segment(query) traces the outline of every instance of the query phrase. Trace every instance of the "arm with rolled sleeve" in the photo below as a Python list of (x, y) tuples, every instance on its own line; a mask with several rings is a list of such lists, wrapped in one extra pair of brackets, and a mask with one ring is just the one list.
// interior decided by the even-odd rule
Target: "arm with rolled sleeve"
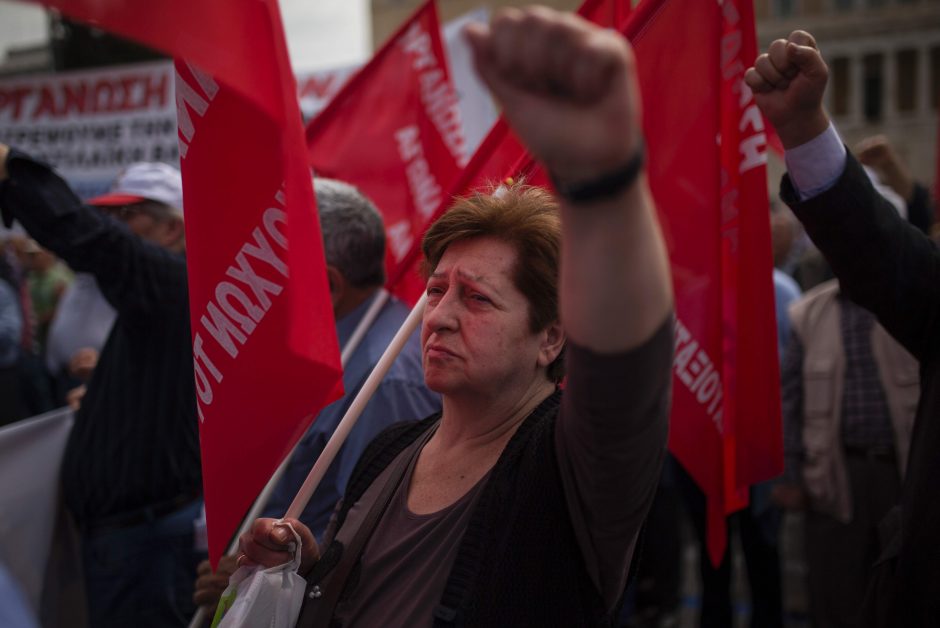
[[(897, 510), (882, 522), (880, 556), (871, 569), (868, 594), (863, 611), (867, 626), (937, 626), (940, 619), (940, 557), (935, 535), (940, 526), (940, 509), (936, 497), (936, 478), (940, 476), (937, 372), (940, 320), (940, 252), (926, 236), (898, 215), (893, 206), (877, 192), (854, 156), (846, 154), (845, 163), (834, 185), (809, 196), (798, 173), (784, 179), (780, 196), (789, 204), (827, 260), (840, 283), (840, 291), (855, 302), (875, 313), (881, 325), (921, 362), (921, 394), (911, 442), (911, 448)], [(797, 148), (824, 133), (829, 125), (822, 103), (829, 72), (813, 37), (804, 31), (794, 31), (787, 39), (776, 39), (745, 74), (745, 82), (753, 90), (756, 103), (776, 130), (787, 150)], [(788, 154), (788, 168), (801, 168), (802, 159), (792, 160)]]
[(787, 151), (786, 160), (789, 171), (781, 186), (781, 198), (790, 206), (839, 279), (842, 292), (852, 300), (875, 313), (882, 325), (918, 359), (935, 352), (940, 342), (940, 334), (933, 333), (940, 321), (940, 255), (932, 241), (896, 213), (892, 205), (876, 192), (858, 161), (842, 146), (822, 105), (829, 72), (814, 38), (805, 31), (795, 31), (786, 39), (775, 39), (744, 76), (762, 113), (773, 125)]
[[(846, 152), (844, 167), (833, 185), (805, 199), (794, 172), (783, 179), (780, 196), (789, 204), (827, 260), (840, 281), (841, 290), (852, 300), (875, 313), (880, 323), (914, 355), (920, 359), (924, 354), (935, 350), (940, 339), (932, 330), (936, 329), (940, 313), (940, 257), (935, 244), (900, 216), (890, 203), (876, 192), (857, 160)], [(793, 168), (789, 155), (787, 164)]]

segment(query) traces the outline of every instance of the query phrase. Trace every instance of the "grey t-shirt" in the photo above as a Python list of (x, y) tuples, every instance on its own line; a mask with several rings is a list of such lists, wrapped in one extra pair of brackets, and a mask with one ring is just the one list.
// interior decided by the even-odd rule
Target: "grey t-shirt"
[[(643, 345), (623, 354), (601, 355), (568, 343), (569, 377), (555, 430), (556, 448), (568, 507), (587, 570), (610, 609), (622, 594), (639, 529), (652, 501), (665, 453), (668, 422), (671, 360), (662, 359), (662, 352), (669, 351), (673, 341), (671, 317), (653, 337)], [(413, 460), (363, 551), (361, 575), (349, 598), (337, 606), (334, 616), (345, 626), (430, 626), (475, 504), (488, 478), (488, 474), (457, 502), (433, 514), (416, 515), (407, 508), (407, 495), (414, 464)], [(394, 466), (392, 462), (350, 510), (336, 538), (346, 546), (376, 498)], [(331, 540), (329, 529), (323, 547)]]
[[(411, 462), (385, 513), (363, 551), (361, 561), (362, 578), (349, 597), (338, 605), (334, 615), (345, 626), (425, 626), (431, 623), (431, 614), (441, 596), (462, 537), (488, 474), (456, 502), (434, 513), (419, 515), (411, 512), (407, 504), (408, 490), (416, 461), (416, 457)], [(368, 493), (351, 509), (348, 521), (365, 515), (359, 509), (367, 499), (370, 505), (374, 500)], [(343, 541), (355, 528), (345, 526), (338, 536)], [(381, 476), (370, 489), (383, 484)]]

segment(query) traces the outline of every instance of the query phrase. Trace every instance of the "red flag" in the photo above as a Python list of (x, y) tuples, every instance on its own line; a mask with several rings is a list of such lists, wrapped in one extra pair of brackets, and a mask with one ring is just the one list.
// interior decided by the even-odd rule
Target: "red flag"
[(782, 470), (782, 443), (765, 167), (767, 142), (762, 118), (742, 77), (756, 55), (753, 12), (747, 0), (730, 0), (721, 4), (686, 0), (644, 0), (629, 18), (624, 31), (634, 44), (643, 96), (645, 134), (649, 145), (649, 178), (670, 252), (677, 302), (675, 374), (670, 448), (699, 485), (708, 499), (708, 551), (716, 566), (726, 550), (725, 515), (747, 504), (747, 486), (777, 475)]
[(165, 51), (177, 58), (177, 96), (180, 148), (184, 190), (191, 317), (210, 558), (215, 562), (258, 492), (331, 394), (340, 375), (339, 356), (325, 274), (321, 239), (303, 141), (303, 129), (276, 0), (167, 0), (157, 3), (103, 2), (99, 0), (42, 0), (67, 15)]
[(769, 279), (773, 268), (766, 183), (767, 149), (777, 137), (767, 125), (743, 79), (745, 70), (758, 55), (752, 1), (736, 0), (722, 4), (721, 66), (722, 70), (722, 168), (728, 175), (722, 206), (725, 263), (736, 278), (734, 300), (738, 320), (733, 326), (742, 340), (733, 344), (737, 352), (731, 366), (736, 372), (736, 404), (732, 404), (735, 435), (741, 444), (736, 447), (736, 486), (743, 488), (777, 475), (782, 471), (782, 433), (780, 421), (780, 393), (779, 376), (778, 365), (773, 284)]
[(633, 10), (634, 0), (585, 0), (578, 10), (578, 14), (598, 25), (614, 29), (622, 32), (626, 26), (626, 22)]
[(467, 195), (475, 190), (500, 184), (510, 173), (517, 174), (521, 171), (514, 167), (528, 157), (528, 153), (501, 117), (480, 144), (475, 154), (453, 183), (430, 219), (415, 238), (408, 252), (402, 257), (395, 273), (390, 273), (388, 277), (388, 288), (405, 301), (414, 303), (424, 290), (425, 284), (420, 278), (419, 266), (422, 258), (420, 243), (424, 233), (431, 224), (451, 205), (454, 198)]
[(412, 300), (415, 285), (412, 281), (402, 284), (404, 259), (442, 204), (446, 204), (448, 192), (465, 164), (466, 149), (456, 93), (452, 85), (443, 46), (435, 3), (429, 0), (414, 13), (364, 67), (341, 90), (322, 113), (309, 124), (306, 135), (311, 164), (318, 175), (340, 179), (355, 185), (374, 201), (383, 215), (388, 235), (388, 277), (399, 295)]
[[(549, 181), (530, 157), (526, 149), (501, 117), (481, 143), (473, 157), (452, 181), (432, 215), (413, 231), (410, 249), (398, 259), (397, 265), (391, 266), (388, 276), (388, 286), (399, 297), (413, 304), (424, 289), (424, 283), (420, 278), (418, 267), (421, 259), (420, 241), (428, 227), (435, 220), (451, 205), (453, 198), (467, 195), (476, 190), (488, 190), (501, 183), (508, 178), (523, 176), (528, 184), (549, 187)], [(631, 0), (587, 0), (578, 12), (604, 26), (620, 25), (632, 9)]]
[[(624, 22), (616, 25), (634, 44), (643, 96), (644, 126), (649, 155), (648, 176), (669, 250), (677, 301), (671, 450), (700, 486), (708, 499), (708, 550), (716, 566), (724, 554), (726, 539), (725, 515), (747, 505), (747, 486), (779, 474), (782, 467), (782, 446), (765, 167), (766, 137), (762, 119), (743, 80), (743, 73), (756, 56), (753, 15), (748, 0), (729, 0), (722, 4), (695, 0), (643, 0), (633, 12), (622, 11)], [(464, 195), (484, 185), (523, 173), (530, 182), (545, 186), (547, 177), (534, 164), (502, 119), (494, 127), (455, 186), (455, 196)], [(608, 0), (587, 0), (578, 13), (605, 26), (618, 17)]]

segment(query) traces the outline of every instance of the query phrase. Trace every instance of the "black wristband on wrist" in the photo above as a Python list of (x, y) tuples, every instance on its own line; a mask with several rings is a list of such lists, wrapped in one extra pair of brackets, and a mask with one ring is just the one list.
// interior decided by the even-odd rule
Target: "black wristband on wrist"
[(554, 175), (550, 175), (556, 194), (572, 203), (584, 203), (605, 200), (615, 196), (630, 187), (636, 180), (642, 170), (645, 163), (645, 144), (641, 141), (635, 153), (624, 166), (588, 181), (576, 183), (560, 183)]

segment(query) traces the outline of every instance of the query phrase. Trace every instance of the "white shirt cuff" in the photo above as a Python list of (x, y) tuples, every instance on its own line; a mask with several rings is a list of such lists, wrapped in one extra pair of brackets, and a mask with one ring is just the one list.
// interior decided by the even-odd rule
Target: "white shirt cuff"
[(826, 131), (809, 141), (797, 147), (785, 151), (785, 161), (791, 181), (802, 201), (814, 197), (832, 187), (842, 175), (846, 161), (846, 149), (834, 126), (830, 123)]

